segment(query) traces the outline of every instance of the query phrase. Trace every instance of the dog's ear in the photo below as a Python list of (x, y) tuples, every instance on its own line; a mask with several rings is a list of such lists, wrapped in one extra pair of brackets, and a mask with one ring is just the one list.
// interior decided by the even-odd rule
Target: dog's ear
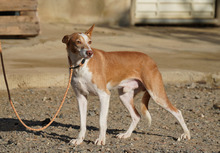
[(92, 36), (92, 32), (94, 28), (95, 24), (94, 24), (90, 27), (91, 28), (84, 33), (88, 35), (91, 37)]
[(63, 43), (67, 44), (69, 41), (70, 36), (69, 35), (65, 35), (62, 40)]

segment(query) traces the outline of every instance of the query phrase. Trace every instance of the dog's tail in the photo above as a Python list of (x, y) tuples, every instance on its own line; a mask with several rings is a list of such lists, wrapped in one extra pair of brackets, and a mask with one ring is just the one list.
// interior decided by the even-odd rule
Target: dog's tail
[(148, 127), (152, 126), (151, 125), (151, 120), (152, 122), (151, 116), (148, 109), (149, 99), (150, 101), (150, 96), (148, 92), (149, 91), (145, 91), (144, 96), (142, 98), (141, 109), (143, 116), (144, 114), (148, 122)]

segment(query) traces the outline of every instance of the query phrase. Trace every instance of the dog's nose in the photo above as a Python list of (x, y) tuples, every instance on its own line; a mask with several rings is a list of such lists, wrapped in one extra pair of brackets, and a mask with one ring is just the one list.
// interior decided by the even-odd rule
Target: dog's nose
[(87, 52), (86, 50), (86, 55), (90, 57), (93, 55), (93, 51), (92, 50), (88, 50)]

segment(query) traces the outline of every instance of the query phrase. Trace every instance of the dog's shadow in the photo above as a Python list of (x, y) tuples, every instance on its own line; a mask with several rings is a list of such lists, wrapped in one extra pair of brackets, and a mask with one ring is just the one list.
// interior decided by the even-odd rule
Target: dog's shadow
[[(74, 138), (67, 135), (61, 135), (53, 132), (39, 131), (32, 131), (28, 130), (22, 125), (18, 119), (8, 118), (0, 118), (0, 131), (26, 131), (27, 133), (31, 133), (38, 136), (44, 136), (53, 139), (57, 139), (61, 141), (63, 141), (67, 143), (72, 139)], [(23, 120), (25, 124), (26, 124), (32, 127), (33, 126), (45, 126), (51, 120), (47, 119), (43, 121), (41, 121)], [(54, 121), (50, 126), (61, 127), (71, 128), (75, 130), (79, 130), (81, 126), (69, 124), (65, 124)], [(125, 130), (119, 129), (107, 129), (107, 133), (110, 135), (113, 135), (113, 137), (122, 132), (125, 132)], [(92, 126), (87, 126), (87, 130), (90, 131), (96, 131), (100, 130), (96, 127)], [(147, 132), (149, 133), (146, 134), (151, 135), (154, 135), (162, 137), (166, 137), (164, 135), (160, 135)], [(133, 133), (140, 134), (145, 134), (147, 133), (143, 132), (133, 131)], [(171, 139), (175, 140), (177, 139), (171, 136), (167, 136), (168, 138), (173, 138)], [(89, 140), (85, 140), (86, 143), (91, 143), (91, 141)]]
[[(28, 130), (22, 125), (18, 119), (8, 118), (0, 118), (0, 131), (25, 131), (29, 133), (33, 133), (33, 134), (38, 136), (43, 135), (50, 138), (54, 139), (58, 139), (65, 142), (69, 142), (73, 138), (69, 136), (65, 135), (61, 135), (53, 132), (39, 131), (32, 131)], [(31, 127), (36, 126), (45, 126), (46, 124), (50, 122), (50, 120), (49, 119), (45, 119), (44, 121), (23, 120), (24, 123)], [(60, 127), (73, 128), (71, 129), (79, 130), (81, 126), (69, 124), (65, 124), (54, 121), (50, 126)], [(121, 132), (125, 131), (126, 130), (113, 129), (109, 129), (108, 128), (107, 133), (111, 135), (115, 135)], [(92, 126), (87, 126), (87, 130), (90, 131), (96, 131), (100, 130), (96, 127)], [(89, 143), (91, 142), (87, 140), (86, 142)], [(138, 132), (134, 131), (136, 133), (140, 133), (142, 132)]]

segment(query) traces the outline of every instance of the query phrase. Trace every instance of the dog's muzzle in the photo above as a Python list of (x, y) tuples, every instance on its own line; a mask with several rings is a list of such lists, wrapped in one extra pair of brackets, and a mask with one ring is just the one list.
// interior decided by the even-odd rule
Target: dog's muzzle
[(93, 51), (91, 50), (87, 50), (86, 53), (87, 56), (90, 57), (93, 55)]

